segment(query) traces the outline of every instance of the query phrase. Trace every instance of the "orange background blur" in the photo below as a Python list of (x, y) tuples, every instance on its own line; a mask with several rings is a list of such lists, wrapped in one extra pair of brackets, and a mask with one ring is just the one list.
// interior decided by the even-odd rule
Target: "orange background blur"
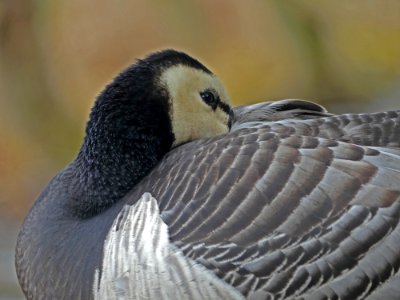
[[(372, 111), (400, 108), (400, 0), (360, 0), (344, 1), (322, 0), (247, 0), (166, 1), (126, 0), (70, 0), (66, 1), (2, 0), (0, 4), (0, 199), (1, 235), (13, 234), (10, 240), (0, 237), (7, 249), (13, 249), (16, 231), (8, 228), (9, 224), (19, 224), (38, 194), (55, 173), (72, 160), (78, 151), (88, 113), (95, 97), (106, 83), (128, 64), (152, 51), (168, 47), (185, 51), (196, 57), (217, 74), (225, 84), (235, 105), (254, 102), (287, 98), (303, 98), (321, 103), (333, 112)], [(20, 297), (15, 287), (2, 275), (0, 269), (0, 299), (2, 293), (11, 299)]]

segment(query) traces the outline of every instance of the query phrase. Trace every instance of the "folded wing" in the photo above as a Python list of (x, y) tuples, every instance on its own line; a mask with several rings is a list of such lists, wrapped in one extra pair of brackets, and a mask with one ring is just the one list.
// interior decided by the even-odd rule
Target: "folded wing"
[(400, 291), (400, 224), (400, 111), (372, 114), (353, 114), (315, 118), (315, 113), (311, 110), (309, 119), (304, 111), (299, 118), (292, 116), (275, 121), (252, 119), (248, 108), (246, 118), (238, 116), (234, 130), (228, 135), (188, 143), (170, 152), (165, 158), (129, 197), (128, 201), (134, 202), (145, 192), (150, 192), (158, 201), (162, 219), (167, 224), (170, 239), (189, 258), (199, 262), (246, 296), (258, 299), (306, 296), (319, 298), (336, 296), (353, 298), (367, 296), (384, 298)]

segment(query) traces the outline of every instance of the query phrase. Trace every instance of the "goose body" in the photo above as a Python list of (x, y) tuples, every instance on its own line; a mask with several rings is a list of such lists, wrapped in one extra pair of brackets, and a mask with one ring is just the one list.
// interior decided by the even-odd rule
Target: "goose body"
[(368, 114), (330, 115), (319, 105), (299, 100), (287, 100), (231, 109), (226, 92), (212, 73), (200, 63), (181, 52), (167, 50), (147, 57), (119, 75), (98, 98), (92, 111), (85, 140), (77, 158), (51, 181), (29, 212), (19, 235), (16, 256), (18, 279), (28, 299), (219, 299), (399, 299), (400, 289), (400, 111)]

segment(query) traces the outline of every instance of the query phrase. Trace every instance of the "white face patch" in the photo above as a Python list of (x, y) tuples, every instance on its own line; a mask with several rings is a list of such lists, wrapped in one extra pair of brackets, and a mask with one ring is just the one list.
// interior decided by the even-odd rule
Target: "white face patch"
[(221, 102), (230, 105), (230, 101), (227, 93), (217, 77), (198, 69), (183, 65), (178, 65), (169, 68), (164, 71), (160, 77), (160, 83), (167, 89), (171, 99), (171, 121), (175, 139), (173, 146), (192, 140), (210, 137), (227, 133), (229, 130), (228, 124), (230, 116), (219, 107), (214, 110), (204, 102), (200, 95), (200, 93), (210, 89), (217, 94)]

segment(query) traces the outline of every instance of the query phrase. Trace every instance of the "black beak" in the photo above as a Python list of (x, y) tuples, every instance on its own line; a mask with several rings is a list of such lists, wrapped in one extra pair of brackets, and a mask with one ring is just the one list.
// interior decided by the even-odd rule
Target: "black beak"
[(232, 108), (231, 110), (230, 108), (229, 112), (228, 116), (229, 114), (228, 126), (229, 130), (231, 129), (234, 119), (234, 112)]

